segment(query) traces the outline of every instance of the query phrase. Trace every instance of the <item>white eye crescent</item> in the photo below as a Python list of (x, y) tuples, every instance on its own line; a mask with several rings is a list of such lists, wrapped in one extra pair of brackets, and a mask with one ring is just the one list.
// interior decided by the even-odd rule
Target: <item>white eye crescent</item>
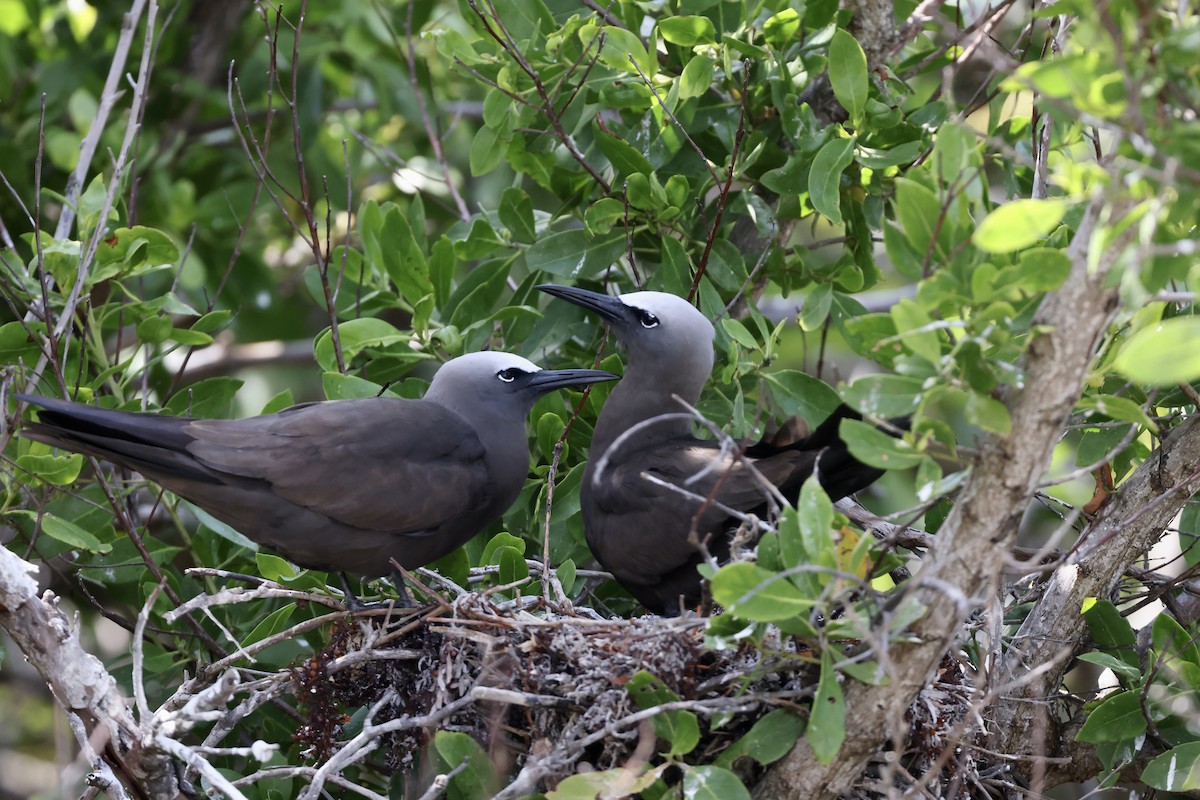
[(640, 322), (643, 327), (649, 329), (656, 328), (659, 324), (659, 319), (653, 314), (647, 311), (642, 310), (639, 315)]
[(502, 381), (506, 383), (510, 383), (514, 381), (517, 375), (521, 374), (521, 370), (514, 368), (510, 368), (497, 372), (497, 377)]

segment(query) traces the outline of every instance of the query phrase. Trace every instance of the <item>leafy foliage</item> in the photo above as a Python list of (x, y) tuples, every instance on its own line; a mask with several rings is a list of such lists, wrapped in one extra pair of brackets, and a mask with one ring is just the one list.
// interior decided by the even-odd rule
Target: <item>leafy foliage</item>
[[(1050, 507), (1081, 506), (1120, 487), (1180, 416), (1197, 412), (1196, 210), (1200, 205), (1196, 14), (1183, 6), (1062, 0), (1025, 17), (951, 8), (904, 28), (912, 3), (898, 3), (886, 47), (865, 31), (866, 4), (704, 1), (586, 6), (556, 0), (440, 0), (260, 7), (244, 18), (194, 2), (159, 18), (138, 80), (105, 128), (101, 116), (118, 94), (104, 79), (125, 38), (124, 6), (0, 1), (0, 82), (14, 89), (1, 111), (0, 171), (12, 190), (0, 199), (3, 385), (119, 408), (219, 418), (277, 411), (298, 400), (421, 395), (436, 363), (483, 348), (512, 350), (549, 366), (621, 365), (596, 323), (566, 304), (546, 303), (533, 287), (549, 280), (624, 291), (649, 288), (689, 297), (717, 324), (717, 364), (699, 410), (737, 439), (791, 415), (818, 424), (843, 398), (869, 420), (843, 422), (840, 432), (860, 461), (894, 472), (871, 503), (919, 533), (936, 534), (979, 449), (1015, 435), (1009, 401), (1024, 389), (1023, 358), (1046, 330), (1038, 309), (1071, 278), (1084, 239), (1102, 245), (1136, 234), (1108, 279), (1120, 301), (1063, 435), (1042, 501)], [(546, 796), (735, 797), (802, 739), (823, 764), (838, 758), (846, 735), (846, 686), (884, 680), (879, 657), (924, 610), (894, 597), (919, 566), (929, 539), (876, 539), (808, 482), (796, 505), (760, 522), (755, 543), (730, 564), (704, 566), (717, 607), (705, 630), (710, 648), (745, 651), (752, 670), (790, 670), (807, 681), (803, 712), (765, 699), (756, 725), (709, 748), (722, 718), (700, 718), (662, 676), (643, 669), (618, 677), (639, 710), (681, 702), (653, 717), (648, 768), (555, 775)], [(259, 575), (290, 590), (324, 593), (328, 575), (295, 568), (201, 511), (110, 471), (5, 433), (4, 544), (59, 571), (58, 589), (132, 627), (144, 605), (155, 625), (143, 641), (146, 693), (160, 703), (196, 668), (254, 644), (255, 670), (291, 670), (332, 644), (314, 603), (269, 599), (166, 621), (168, 610), (227, 584), (213, 569)], [(434, 566), (451, 582), (484, 586), (502, 603), (542, 596), (627, 616), (637, 607), (618, 586), (591, 575), (578, 501), (591, 432), (609, 387), (541, 399), (529, 420), (535, 461), (522, 495), (496, 527)], [(1126, 619), (1135, 593), (1127, 587), (1083, 610), (1091, 638), (1077, 658), (1113, 672), (1119, 688), (1090, 704), (1078, 733), (1113, 782), (1133, 776), (1164, 792), (1197, 789), (1197, 622), (1172, 606), (1154, 616), (1145, 648)], [(483, 742), (443, 729), (427, 741), (431, 767), (449, 773), (449, 797), (489, 797), (513, 778)], [(290, 743), (296, 720), (277, 703), (250, 716), (251, 738)], [(371, 698), (352, 708), (310, 707), (314, 728), (341, 737), (367, 717)], [(1123, 198), (1132, 210), (1084, 229), (1086, 209), (1100, 198)], [(248, 798), (294, 795), (292, 777), (240, 787)], [(1183, 514), (1184, 565), (1197, 565), (1197, 507)], [(981, 671), (988, 642), (973, 630), (961, 652)], [(213, 761), (232, 774), (250, 774), (249, 759), (228, 754)], [(390, 790), (371, 764), (350, 775), (377, 791)], [(300, 765), (309, 756), (293, 742), (270, 765)], [(1031, 519), (1025, 534), (1038, 543), (1059, 520)], [(887, 435), (874, 423), (905, 417), (904, 436)], [(110, 666), (132, 688), (129, 656)], [(881, 639), (875, 626), (884, 608), (893, 616)], [(1010, 602), (1007, 624), (1028, 607)]]

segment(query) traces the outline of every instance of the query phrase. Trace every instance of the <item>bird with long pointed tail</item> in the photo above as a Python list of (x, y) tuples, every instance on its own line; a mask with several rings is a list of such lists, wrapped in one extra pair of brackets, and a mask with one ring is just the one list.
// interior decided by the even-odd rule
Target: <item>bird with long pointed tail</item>
[[(616, 297), (566, 286), (542, 285), (538, 289), (599, 314), (627, 352), (625, 375), (610, 394), (597, 420), (580, 493), (586, 541), (599, 563), (652, 612), (674, 614), (700, 600), (702, 553), (695, 543), (697, 536), (717, 560), (727, 557), (738, 520), (729, 510), (765, 516), (768, 504), (763, 477), (794, 503), (804, 481), (815, 473), (830, 498), (838, 500), (873, 483), (883, 472), (855, 460), (837, 434), (843, 418), (859, 418), (855, 411), (843, 405), (809, 435), (784, 442), (765, 439), (739, 454), (723, 450), (719, 442), (693, 436), (691, 422), (674, 396), (694, 406), (713, 368), (715, 328), (701, 312), (679, 296), (644, 290)], [(687, 489), (688, 495), (661, 484)]]
[(301, 404), (278, 413), (238, 420), (193, 419), (110, 410), (37, 396), (21, 395), (17, 398), (40, 407), (38, 421), (24, 425), (22, 437), (110, 461), (135, 471), (188, 500), (255, 541), (305, 567), (377, 578), (391, 572), (390, 559), (411, 570), (448, 554), (500, 517), (518, 497), (530, 468), (525, 420), (538, 398), (555, 389), (617, 379), (613, 373), (588, 369), (544, 370), (524, 358), (501, 352), (482, 352), (455, 358), (439, 368), (422, 400), (382, 397)]

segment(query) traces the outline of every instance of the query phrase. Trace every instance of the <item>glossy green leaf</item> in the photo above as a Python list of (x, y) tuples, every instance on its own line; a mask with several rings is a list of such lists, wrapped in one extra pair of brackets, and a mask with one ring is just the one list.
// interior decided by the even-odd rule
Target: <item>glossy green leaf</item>
[(569, 230), (542, 237), (526, 251), (525, 258), (530, 269), (540, 270), (559, 277), (568, 277), (574, 280), (591, 276), (610, 266), (625, 251), (625, 238), (623, 232), (615, 231), (603, 237), (590, 237), (582, 230)]
[(683, 69), (678, 83), (680, 100), (687, 100), (703, 96), (711, 87), (714, 71), (714, 61), (707, 56), (699, 55), (692, 58)]
[(1020, 199), (999, 206), (980, 222), (973, 236), (974, 245), (987, 252), (1005, 253), (1023, 249), (1042, 240), (1059, 225), (1067, 209), (1067, 201), (1058, 199)]
[(1182, 316), (1164, 320), (1155, 325), (1145, 327), (1135, 332), (1122, 346), (1113, 365), (1118, 372), (1134, 382), (1158, 386), (1169, 386), (1180, 383), (1189, 383), (1200, 378), (1200, 316)]
[[(937, 237), (935, 233), (941, 228), (942, 207), (937, 195), (923, 185), (914, 180), (906, 178), (897, 178), (895, 182), (896, 191), (894, 199), (894, 205), (896, 216), (915, 252), (920, 255), (922, 263), (930, 261), (936, 264), (942, 253), (937, 246)], [(934, 257), (928, 259), (927, 254)]]
[(246, 647), (271, 636), (284, 630), (296, 608), (296, 603), (289, 603), (264, 617), (241, 642), (242, 646)]
[(845, 717), (846, 709), (844, 697), (838, 679), (838, 673), (834, 668), (830, 650), (822, 652), (820, 677), (806, 733), (806, 737), (810, 747), (820, 763), (829, 765), (838, 753), (845, 738)]
[(855, 38), (840, 27), (834, 34), (829, 47), (829, 77), (836, 98), (849, 113), (852, 119), (859, 120), (867, 101), (868, 89), (867, 61), (864, 51)]
[(440, 771), (448, 773), (462, 764), (466, 767), (450, 779), (450, 797), (465, 800), (480, 800), (493, 795), (498, 787), (496, 769), (485, 752), (475, 740), (465, 733), (439, 730), (433, 736), (433, 749), (443, 767)]
[(283, 558), (270, 553), (258, 552), (255, 556), (256, 564), (260, 575), (269, 580), (278, 582), (292, 580), (297, 574), (295, 567)]
[[(694, 713), (684, 710), (673, 710), (655, 714), (651, 719), (658, 737), (667, 741), (670, 745), (669, 756), (677, 756), (684, 755), (692, 751), (700, 741), (700, 731), (697, 717)], [(645, 670), (635, 673), (626, 684), (626, 688), (640, 709), (644, 710), (675, 701), (679, 699), (660, 679)]]
[(593, 800), (633, 796), (650, 788), (659, 777), (662, 767), (639, 774), (631, 768), (618, 767), (609, 770), (579, 773), (563, 780), (552, 790), (546, 793), (546, 800)]
[(1092, 710), (1076, 737), (1078, 741), (1094, 744), (1107, 741), (1117, 741), (1135, 737), (1146, 730), (1147, 724), (1141, 705), (1140, 690), (1127, 690), (1113, 693)]
[(917, 409), (921, 399), (924, 382), (920, 379), (908, 376), (885, 374), (874, 374), (858, 378), (843, 391), (843, 399), (851, 406), (862, 413), (882, 418), (891, 418), (904, 416), (914, 413)]
[(805, 730), (805, 719), (792, 709), (777, 708), (757, 720), (750, 730), (722, 753), (714, 763), (718, 766), (729, 768), (738, 758), (749, 757), (765, 767), (786, 755)]
[(735, 774), (719, 766), (685, 766), (683, 777), (683, 796), (689, 800), (751, 800), (750, 793)]
[(926, 310), (917, 302), (909, 298), (903, 298), (893, 305), (890, 312), (899, 336), (905, 346), (935, 366), (939, 365), (941, 360), (941, 344), (938, 331), (933, 328), (933, 321)]
[(50, 453), (37, 455), (30, 452), (17, 457), (16, 464), (18, 470), (24, 470), (41, 480), (51, 484), (63, 486), (71, 484), (78, 478), (84, 463), (84, 457), (79, 454), (68, 454), (58, 455)]
[(1010, 433), (1012, 424), (1011, 417), (1006, 406), (998, 400), (975, 391), (968, 392), (966, 407), (964, 411), (968, 422), (990, 432), (1005, 436)]
[(851, 453), (857, 460), (880, 469), (902, 469), (919, 465), (928, 456), (913, 449), (911, 445), (902, 439), (893, 437), (871, 425), (860, 421), (847, 419), (842, 421), (839, 429), (841, 438), (845, 441)]
[(536, 241), (536, 234), (532, 202), (525, 191), (517, 187), (507, 187), (501, 196), (498, 208), (498, 215), (501, 221), (509, 230), (517, 242), (532, 243)]
[(665, 41), (681, 46), (688, 47), (704, 44), (714, 44), (716, 40), (716, 33), (713, 23), (707, 16), (667, 16), (658, 21), (658, 29)]
[(1171, 792), (1188, 792), (1200, 789), (1200, 742), (1188, 742), (1175, 747), (1153, 759), (1142, 772), (1141, 780), (1154, 789)]
[(108, 553), (111, 549), (111, 544), (103, 542), (92, 533), (69, 521), (49, 512), (45, 512), (39, 517), (30, 512), (23, 512), (40, 523), (41, 532), (72, 547), (96, 553)]
[(813, 606), (814, 600), (806, 597), (788, 580), (749, 562), (737, 562), (722, 567), (712, 579), (712, 593), (715, 600), (739, 617), (764, 622), (774, 622), (805, 613)]
[(840, 181), (844, 170), (851, 163), (853, 156), (853, 141), (849, 139), (835, 138), (824, 145), (817, 153), (813, 159), (809, 176), (809, 188), (810, 198), (814, 208), (835, 224), (842, 224)]
[(822, 381), (797, 370), (781, 370), (763, 375), (771, 390), (771, 396), (786, 416), (799, 415), (811, 425), (824, 419), (841, 403), (841, 399), (834, 390)]

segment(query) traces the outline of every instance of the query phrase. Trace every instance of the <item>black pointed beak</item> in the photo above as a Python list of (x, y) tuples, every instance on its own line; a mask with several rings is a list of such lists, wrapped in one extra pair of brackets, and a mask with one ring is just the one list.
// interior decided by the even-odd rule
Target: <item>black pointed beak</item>
[(578, 386), (606, 381), (619, 380), (620, 376), (607, 371), (588, 369), (566, 369), (562, 370), (541, 370), (531, 375), (526, 386), (539, 394), (544, 394), (559, 388), (573, 386)]
[(617, 297), (578, 288), (551, 284), (544, 284), (535, 287), (539, 290), (590, 310), (600, 315), (606, 322), (625, 322), (629, 320), (630, 309)]

